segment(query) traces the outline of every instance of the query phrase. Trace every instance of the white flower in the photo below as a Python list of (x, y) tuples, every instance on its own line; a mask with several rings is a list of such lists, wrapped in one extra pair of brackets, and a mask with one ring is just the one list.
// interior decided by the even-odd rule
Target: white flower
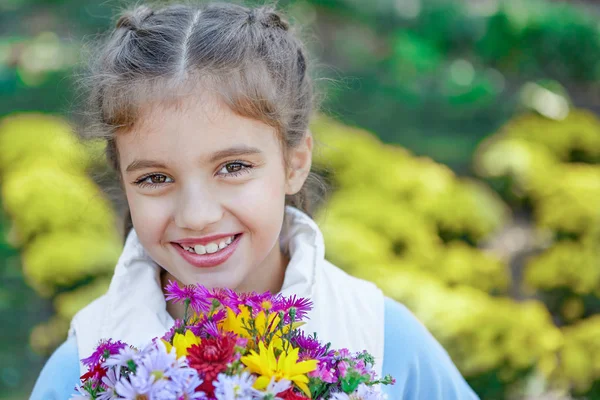
[(255, 379), (249, 373), (245, 372), (240, 376), (228, 376), (224, 374), (219, 374), (216, 381), (213, 383), (215, 388), (215, 396), (217, 400), (252, 400), (253, 392), (252, 386)]

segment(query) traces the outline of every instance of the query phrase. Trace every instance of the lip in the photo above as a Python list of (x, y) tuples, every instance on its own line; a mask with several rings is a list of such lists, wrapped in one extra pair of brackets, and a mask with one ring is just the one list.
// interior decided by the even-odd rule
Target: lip
[[(212, 254), (207, 253), (202, 255), (191, 253), (181, 247), (179, 243), (185, 244), (185, 241), (171, 243), (177, 252), (190, 264), (198, 268), (208, 268), (215, 267), (223, 263), (231, 257), (235, 251), (243, 234), (238, 234), (233, 241), (233, 242), (224, 249)], [(230, 236), (233, 235), (222, 235), (218, 238)], [(210, 237), (211, 240), (216, 240), (211, 237)], [(199, 243), (197, 239), (195, 243)], [(206, 243), (210, 243), (209, 239)]]
[(216, 242), (220, 239), (229, 237), (234, 236), (240, 234), (232, 233), (226, 233), (222, 234), (216, 234), (200, 238), (196, 238), (184, 239), (171, 242), (176, 243), (184, 246), (193, 247), (198, 244), (205, 245), (212, 242)]

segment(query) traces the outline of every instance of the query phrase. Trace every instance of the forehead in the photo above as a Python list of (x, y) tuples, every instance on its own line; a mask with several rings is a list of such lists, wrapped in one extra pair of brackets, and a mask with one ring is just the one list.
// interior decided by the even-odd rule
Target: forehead
[(206, 93), (200, 96), (188, 96), (175, 100), (149, 103), (140, 108), (139, 117), (130, 131), (117, 133), (116, 141), (122, 163), (141, 157), (151, 157), (163, 159), (182, 160), (191, 157), (196, 158), (209, 155), (227, 147), (245, 145), (258, 148), (265, 154), (280, 154), (280, 147), (275, 128), (260, 121), (238, 115), (214, 95)]

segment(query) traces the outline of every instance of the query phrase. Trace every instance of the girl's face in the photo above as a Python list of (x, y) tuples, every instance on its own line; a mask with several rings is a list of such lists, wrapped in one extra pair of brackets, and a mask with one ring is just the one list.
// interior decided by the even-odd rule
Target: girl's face
[(187, 97), (174, 104), (151, 104), (143, 109), (139, 121), (131, 131), (119, 134), (116, 138), (123, 181), (134, 227), (142, 244), (150, 256), (170, 274), (184, 284), (200, 283), (208, 287), (226, 287), (241, 291), (279, 291), (287, 262), (281, 252), (278, 239), (283, 223), (285, 195), (299, 192), (310, 170), (312, 139), (308, 133), (301, 145), (288, 154), (289, 167), (286, 172), (284, 157), (275, 129), (261, 122), (239, 116), (210, 94), (198, 98)]

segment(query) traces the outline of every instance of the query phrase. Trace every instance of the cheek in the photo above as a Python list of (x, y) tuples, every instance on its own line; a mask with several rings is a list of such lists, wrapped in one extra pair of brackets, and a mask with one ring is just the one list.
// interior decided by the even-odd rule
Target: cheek
[(235, 204), (230, 204), (230, 210), (240, 218), (248, 228), (257, 232), (262, 232), (267, 230), (271, 230), (283, 213), (283, 209), (285, 200), (285, 192), (283, 183), (281, 179), (260, 179), (246, 185), (237, 198)]
[(161, 233), (166, 220), (168, 219), (168, 212), (169, 208), (167, 204), (157, 198), (150, 198), (141, 196), (135, 193), (127, 193), (127, 199), (133, 223), (140, 240), (144, 246), (150, 246), (150, 244), (155, 242), (161, 237)]

